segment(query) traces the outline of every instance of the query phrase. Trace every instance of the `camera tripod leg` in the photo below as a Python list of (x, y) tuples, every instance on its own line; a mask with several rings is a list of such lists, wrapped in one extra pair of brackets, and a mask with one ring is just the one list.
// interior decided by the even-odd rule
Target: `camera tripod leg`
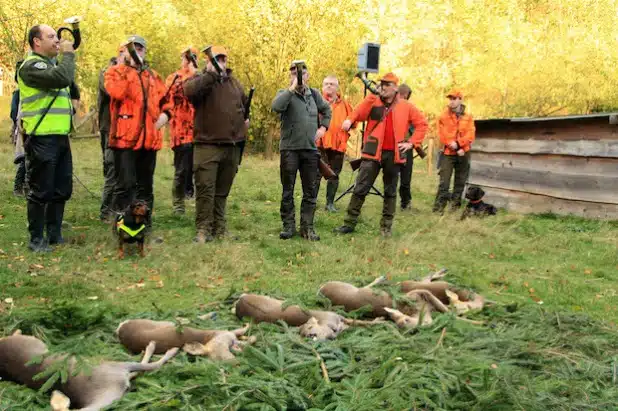
[(353, 192), (354, 189), (356, 184), (354, 182), (352, 185), (348, 187), (345, 191), (336, 198), (334, 202), (336, 203), (337, 202), (346, 195), (352, 192)]
[(371, 190), (370, 188), (369, 194), (371, 194), (379, 196), (383, 198), (384, 198), (384, 196), (376, 187), (372, 185)]

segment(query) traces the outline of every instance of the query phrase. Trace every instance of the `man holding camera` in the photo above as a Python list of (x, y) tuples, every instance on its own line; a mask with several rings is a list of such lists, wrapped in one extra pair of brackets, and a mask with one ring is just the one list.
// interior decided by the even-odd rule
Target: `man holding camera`
[(244, 119), (244, 108), (247, 98), (241, 84), (232, 74), (232, 70), (227, 68), (228, 58), (227, 50), (221, 46), (215, 46), (203, 50), (210, 55), (206, 67), (202, 73), (187, 80), (183, 83), (184, 94), (195, 108), (194, 127), (194, 147), (193, 166), (196, 188), (196, 236), (193, 240), (198, 243), (208, 242), (228, 236), (225, 214), (227, 199), (238, 168), (241, 151), (241, 143), (245, 142), (249, 121)]
[(301, 237), (310, 241), (319, 241), (320, 239), (314, 229), (314, 217), (316, 202), (315, 186), (318, 172), (319, 155), (317, 150), (316, 141), (323, 137), (330, 124), (331, 116), (331, 110), (328, 103), (323, 99), (320, 92), (307, 86), (309, 75), (305, 61), (295, 60), (289, 65), (290, 84), (287, 89), (279, 90), (272, 103), (272, 110), (281, 115), (280, 162), (280, 175), (282, 187), (282, 195), (280, 213), (284, 229), (280, 233), (280, 239), (291, 239), (296, 233), (294, 197), (294, 189), (297, 173), (300, 172), (303, 194), (301, 209), (300, 231)]
[[(383, 173), (384, 191), (384, 199), (382, 217), (380, 224), (382, 237), (390, 237), (396, 206), (397, 183), (401, 165), (405, 162), (405, 156), (408, 151), (420, 146), (427, 130), (427, 122), (424, 115), (412, 104), (398, 97), (398, 77), (393, 73), (389, 73), (380, 78), (379, 95), (370, 94), (358, 105), (341, 127), (347, 131), (355, 121), (367, 121), (363, 143), (362, 159), (354, 190), (347, 211), (347, 216), (342, 226), (335, 229), (337, 233), (346, 234), (353, 233), (366, 197), (381, 169)], [(405, 141), (410, 125), (415, 129), (411, 137)]]
[[(344, 158), (347, 147), (347, 142), (350, 136), (349, 131), (341, 130), (341, 125), (352, 111), (351, 105), (346, 101), (342, 99), (339, 93), (339, 81), (335, 75), (330, 75), (323, 79), (322, 92), (323, 98), (329, 103), (331, 110), (331, 122), (326, 132), (321, 138), (317, 140), (317, 145), (321, 153), (322, 158), (333, 170), (338, 177), (343, 167)], [(334, 202), (339, 182), (338, 178), (334, 178), (327, 181), (326, 203), (326, 210), (332, 212), (337, 212)], [(318, 172), (316, 184), (316, 198), (318, 193), (322, 176)]]
[[(145, 60), (147, 42), (142, 36), (133, 35), (128, 38), (117, 65), (109, 67), (104, 74), (104, 86), (110, 97), (110, 127), (108, 147), (113, 150), (114, 158), (115, 182), (113, 205), (115, 211), (124, 211), (134, 199), (145, 200), (152, 213), (154, 200), (153, 189), (153, 179), (156, 163), (156, 153), (162, 146), (162, 136), (157, 126), (166, 121), (169, 115), (161, 112), (159, 103), (165, 92), (165, 86), (160, 76), (148, 66)], [(149, 232), (151, 228), (152, 220), (149, 214), (146, 223)]]
[[(18, 79), (21, 103), (20, 117), (23, 128), (29, 190), (27, 196), (28, 227), (30, 234), (29, 248), (35, 252), (50, 252), (49, 245), (64, 243), (61, 231), (65, 205), (72, 193), (72, 160), (68, 134), (71, 130), (73, 111), (69, 86), (74, 82), (75, 68), (73, 44), (67, 41), (60, 41), (55, 30), (48, 25), (36, 25), (29, 30), (28, 39), (32, 53), (25, 59), (18, 72)], [(59, 53), (63, 54), (57, 65), (55, 60)], [(47, 240), (43, 234), (46, 227)]]
[[(437, 131), (440, 141), (444, 145), (443, 152), (440, 156), (439, 168), (440, 181), (433, 208), (434, 212), (443, 212), (448, 202), (452, 200), (451, 207), (452, 211), (458, 209), (461, 205), (463, 191), (468, 177), (470, 165), (470, 152), (471, 145), (475, 138), (475, 126), (473, 117), (465, 112), (466, 106), (462, 104), (463, 94), (460, 90), (453, 90), (447, 96), (449, 103), (437, 122)], [(449, 192), (450, 181), (454, 171), (454, 184), (452, 196)]]

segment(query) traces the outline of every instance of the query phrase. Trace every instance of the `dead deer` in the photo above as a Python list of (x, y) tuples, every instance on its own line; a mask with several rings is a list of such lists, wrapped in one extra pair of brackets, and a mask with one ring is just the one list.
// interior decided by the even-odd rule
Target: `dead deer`
[[(73, 376), (76, 360), (72, 357), (68, 358), (69, 370), (69, 376), (66, 382), (56, 384), (51, 403), (54, 411), (67, 411), (72, 403), (78, 409), (84, 411), (96, 411), (108, 406), (122, 397), (130, 386), (130, 380), (140, 372), (154, 370), (159, 368), (173, 357), (178, 352), (176, 348), (168, 350), (159, 361), (149, 363), (155, 348), (153, 343), (146, 348), (142, 362), (105, 362), (93, 368), (87, 373), (78, 373)], [(18, 330), (13, 335), (0, 339), (0, 378), (19, 383), (38, 390), (44, 385), (45, 379), (35, 380), (34, 377), (58, 361), (66, 361), (67, 354), (50, 355), (46, 345), (36, 337), (23, 335)], [(25, 365), (37, 357), (43, 357), (39, 364)]]

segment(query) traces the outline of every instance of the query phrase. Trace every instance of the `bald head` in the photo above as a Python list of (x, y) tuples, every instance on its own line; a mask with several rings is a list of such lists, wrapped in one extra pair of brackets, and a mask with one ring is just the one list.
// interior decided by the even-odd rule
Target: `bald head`
[(51, 58), (58, 56), (60, 42), (54, 29), (47, 25), (35, 25), (30, 29), (28, 37), (29, 45), (33, 52)]
[(339, 83), (337, 77), (334, 75), (329, 75), (324, 78), (323, 83), (322, 91), (325, 96), (329, 99), (335, 98), (339, 90)]

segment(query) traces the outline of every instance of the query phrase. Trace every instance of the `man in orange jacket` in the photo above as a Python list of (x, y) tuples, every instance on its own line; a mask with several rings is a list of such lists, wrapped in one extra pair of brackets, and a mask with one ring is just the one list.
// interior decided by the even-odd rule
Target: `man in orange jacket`
[[(348, 130), (355, 121), (367, 121), (363, 144), (362, 159), (353, 194), (347, 210), (347, 215), (343, 226), (336, 228), (335, 232), (345, 234), (353, 232), (358, 221), (362, 206), (366, 197), (381, 169), (383, 170), (384, 193), (384, 200), (381, 223), (381, 234), (385, 237), (390, 237), (396, 206), (397, 183), (401, 165), (405, 162), (405, 154), (416, 146), (420, 146), (427, 130), (427, 121), (422, 112), (411, 103), (398, 97), (398, 88), (399, 78), (393, 73), (388, 73), (380, 79), (379, 95), (369, 95), (357, 106), (353, 112), (343, 124), (341, 129)], [(414, 132), (406, 142), (405, 138), (411, 125), (414, 126)]]
[(193, 191), (193, 158), (194, 108), (185, 95), (182, 86), (184, 81), (196, 75), (198, 66), (197, 59), (197, 49), (188, 48), (181, 53), (181, 68), (167, 77), (166, 81), (167, 93), (161, 101), (162, 110), (170, 113), (171, 148), (174, 153), (174, 165), (175, 171), (172, 192), (174, 214), (181, 215), (185, 213), (185, 198), (189, 191)]
[[(345, 154), (347, 147), (347, 142), (350, 136), (349, 131), (341, 129), (341, 126), (346, 119), (353, 111), (351, 105), (346, 101), (342, 99), (339, 93), (339, 83), (336, 75), (329, 75), (323, 81), (322, 91), (323, 97), (330, 105), (331, 111), (331, 122), (325, 134), (316, 143), (321, 153), (322, 158), (333, 170), (338, 177), (342, 169)], [(326, 210), (332, 212), (337, 211), (334, 205), (334, 201), (338, 186), (338, 179), (331, 179), (327, 181), (326, 203)], [(322, 176), (318, 172), (316, 186), (316, 198), (317, 196)]]
[[(447, 96), (450, 102), (437, 121), (437, 130), (440, 141), (444, 147), (441, 155), (439, 169), (440, 182), (433, 208), (433, 212), (443, 212), (448, 201), (452, 201), (451, 207), (454, 211), (460, 207), (463, 191), (468, 177), (470, 165), (470, 152), (471, 145), (475, 138), (475, 128), (473, 116), (465, 112), (465, 106), (462, 102), (464, 94), (459, 90), (453, 90)], [(454, 170), (454, 184), (452, 196), (449, 192), (450, 181)]]
[[(114, 211), (122, 211), (136, 198), (146, 201), (150, 209), (153, 210), (153, 179), (156, 163), (156, 152), (162, 148), (162, 136), (158, 128), (169, 118), (169, 114), (162, 113), (159, 104), (165, 93), (165, 86), (160, 76), (153, 70), (149, 68), (145, 60), (146, 42), (144, 38), (139, 36), (130, 36), (126, 44), (133, 43), (137, 56), (137, 61), (129, 55), (128, 51), (124, 51), (119, 59), (119, 64), (108, 68), (104, 75), (105, 89), (110, 97), (110, 116), (111, 120), (108, 147), (114, 151), (115, 184), (113, 205)], [(151, 219), (147, 218), (147, 226), (151, 227)]]

